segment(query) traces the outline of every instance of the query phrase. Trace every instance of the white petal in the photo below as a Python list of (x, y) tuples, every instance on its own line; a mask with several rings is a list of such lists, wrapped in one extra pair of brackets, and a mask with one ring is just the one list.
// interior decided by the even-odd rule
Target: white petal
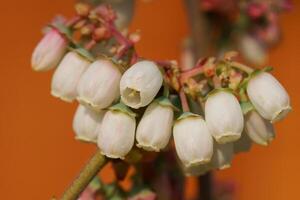
[(137, 128), (136, 137), (138, 143), (137, 146), (150, 151), (157, 151), (157, 152), (166, 147), (169, 141), (171, 134), (172, 127), (173, 121), (173, 109), (168, 106), (163, 106), (156, 102), (152, 102), (147, 108)]
[(247, 91), (249, 98), (256, 109), (262, 117), (273, 122), (280, 120), (285, 117), (290, 110), (291, 110), (289, 97), (287, 93), (281, 84), (269, 73), (263, 72), (253, 77), (249, 82), (247, 87)]
[(119, 96), (119, 83), (121, 78), (121, 74), (117, 66), (110, 61), (105, 59), (100, 59), (102, 60), (98, 60), (91, 64), (87, 71), (84, 73), (80, 80), (77, 88), (78, 94), (78, 99), (81, 103), (89, 105), (97, 110), (105, 108), (111, 105)]
[(31, 64), (33, 69), (37, 71), (45, 71), (56, 67), (64, 55), (66, 51), (67, 47), (67, 42), (65, 38), (56, 30), (53, 29), (46, 34), (36, 47), (32, 55)]
[(51, 90), (51, 94), (56, 97), (60, 98), (65, 101), (70, 102), (74, 100), (77, 96), (77, 91), (76, 89), (80, 78), (84, 72), (88, 67), (90, 64), (90, 62), (75, 52), (68, 52), (61, 62), (55, 72), (52, 79)]
[(96, 144), (97, 138), (97, 134), (96, 129), (101, 127), (102, 120), (105, 113), (105, 111), (101, 111), (97, 112), (83, 105), (79, 105), (75, 114), (73, 122), (73, 130), (75, 131), (77, 139), (89, 142), (95, 142)]
[(107, 111), (103, 119), (101, 127), (99, 130), (97, 128), (98, 136), (98, 145), (103, 155), (112, 158), (119, 158), (123, 159), (129, 152), (133, 146), (134, 143), (136, 123), (134, 118), (122, 112), (118, 111)]
[(123, 75), (121, 79), (120, 86), (121, 97), (123, 102), (130, 107), (134, 108), (138, 108), (143, 107), (149, 104), (154, 98), (158, 92), (162, 85), (163, 79), (162, 75), (159, 69), (155, 63), (148, 61), (140, 61), (129, 68)]
[(217, 142), (221, 144), (238, 140), (240, 138), (243, 127), (244, 121), (242, 111), (240, 105), (238, 101), (234, 95), (228, 92), (223, 91), (219, 91), (209, 96), (205, 104), (205, 116), (209, 129), (211, 133), (214, 137)]
[(207, 163), (209, 162), (212, 156), (213, 152), (213, 140), (211, 135), (208, 130), (206, 123), (200, 116), (198, 117), (192, 116), (194, 117), (187, 117), (176, 122), (174, 126), (173, 132), (175, 145), (178, 156), (182, 162), (186, 167)]
[(266, 146), (275, 138), (275, 134), (273, 126), (270, 122), (264, 119), (255, 111), (250, 111), (252, 112), (247, 113), (245, 124), (245, 128), (246, 132), (253, 142), (254, 142), (261, 145)]
[(233, 157), (234, 154), (233, 143), (229, 143), (223, 144), (214, 143), (214, 153), (211, 160), (211, 166), (214, 168), (223, 170), (228, 168), (231, 167), (231, 164)]

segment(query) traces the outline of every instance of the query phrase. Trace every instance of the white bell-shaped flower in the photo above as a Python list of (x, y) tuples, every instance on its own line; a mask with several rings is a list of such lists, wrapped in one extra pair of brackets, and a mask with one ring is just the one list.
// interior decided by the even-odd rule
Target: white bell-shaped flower
[(275, 138), (275, 132), (272, 124), (267, 120), (262, 117), (254, 110), (249, 112), (248, 112), (245, 119), (245, 130), (251, 140), (256, 143), (261, 145), (266, 146)]
[(244, 130), (241, 135), (240, 139), (234, 142), (234, 153), (237, 154), (237, 153), (246, 152), (250, 151), (250, 150), (252, 146), (252, 141), (249, 137), (245, 130)]
[(239, 49), (243, 57), (249, 62), (256, 65), (261, 65), (265, 63), (267, 61), (268, 57), (265, 49), (262, 43), (258, 42), (260, 41), (251, 36), (247, 35), (244, 36), (240, 38)]
[(169, 141), (171, 135), (173, 122), (173, 108), (171, 103), (166, 98), (161, 100), (157, 100), (153, 102), (149, 105), (144, 113), (142, 118), (138, 125), (136, 133), (137, 146), (146, 150), (151, 151), (155, 151), (157, 152), (166, 147)]
[(140, 61), (135, 64), (128, 69), (123, 75), (121, 79), (120, 86), (121, 98), (124, 103), (130, 107), (134, 108), (138, 108), (143, 107), (149, 104), (155, 97), (161, 87), (163, 82), (163, 78), (161, 73), (158, 67), (154, 62), (148, 61)]
[(97, 141), (97, 133), (96, 129), (101, 127), (102, 120), (105, 113), (106, 112), (102, 110), (98, 112), (91, 109), (90, 108), (83, 105), (79, 105), (76, 111), (73, 121), (73, 129), (76, 135), (76, 139), (88, 142), (91, 142), (96, 143)]
[(205, 118), (207, 122), (209, 129), (211, 133), (214, 137), (217, 142), (221, 144), (238, 140), (240, 138), (244, 123), (243, 114), (239, 103), (235, 96), (231, 93), (223, 90), (219, 90), (209, 96), (205, 104)]
[(101, 128), (97, 130), (98, 134), (98, 138), (97, 143), (100, 150), (102, 154), (108, 157), (113, 158), (118, 158), (123, 159), (129, 152), (132, 148), (134, 144), (136, 123), (135, 117), (133, 113), (120, 104), (118, 104), (108, 109), (110, 110), (106, 112), (102, 121)]
[(52, 95), (61, 99), (68, 102), (72, 102), (77, 96), (77, 89), (76, 89), (81, 76), (83, 74), (90, 64), (89, 60), (88, 60), (82, 56), (77, 53), (72, 51), (67, 53), (55, 71), (52, 79), (51, 88), (51, 93)]
[(280, 120), (284, 118), (291, 109), (290, 104), (289, 96), (286, 91), (280, 83), (270, 74), (266, 72), (262, 72), (256, 75), (255, 75), (249, 80), (247, 88), (247, 93), (251, 102), (259, 114), (266, 119), (272, 121), (270, 122), (275, 122)]
[(90, 106), (97, 110), (105, 108), (111, 105), (119, 96), (119, 85), (121, 77), (121, 73), (116, 65), (111, 61), (107, 59), (101, 59), (92, 63), (86, 72), (82, 76), (80, 80), (77, 88), (78, 96), (78, 101), (82, 103)]
[(174, 125), (173, 132), (174, 139), (176, 151), (178, 156), (181, 161), (186, 167), (198, 165), (208, 163), (211, 159), (213, 152), (213, 139), (207, 127), (205, 120), (200, 116), (195, 114), (189, 113), (185, 113), (178, 118)]
[(222, 170), (231, 167), (231, 163), (234, 155), (234, 148), (233, 143), (219, 144), (215, 142), (214, 145), (214, 153), (212, 157), (211, 162), (210, 164), (212, 168)]
[(37, 71), (45, 71), (56, 67), (57, 66), (64, 55), (66, 51), (68, 42), (67, 41), (57, 30), (53, 29), (46, 33), (46, 34), (38, 44), (34, 50), (31, 61), (32, 68)]

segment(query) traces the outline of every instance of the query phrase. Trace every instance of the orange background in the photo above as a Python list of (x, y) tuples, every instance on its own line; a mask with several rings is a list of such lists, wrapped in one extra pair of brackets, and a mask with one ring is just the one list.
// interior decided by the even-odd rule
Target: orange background
[[(80, 143), (74, 140), (71, 125), (73, 114), (76, 108), (76, 104), (67, 104), (50, 96), (50, 83), (52, 72), (44, 73), (34, 73), (30, 67), (31, 52), (41, 37), (40, 29), (57, 13), (72, 17), (74, 0), (28, 0), (22, 1), (10, 0), (2, 0), (0, 6), (1, 10), (0, 17), (1, 31), (0, 64), (0, 96), (0, 199), (10, 200), (21, 199), (32, 200), (39, 199), (49, 199), (53, 195), (60, 195), (95, 150), (95, 146)], [(250, 153), (237, 156), (231, 169), (216, 173), (219, 179), (236, 181), (237, 187), (236, 200), (266, 200), (299, 199), (300, 165), (300, 142), (299, 125), (300, 93), (299, 78), (300, 70), (299, 66), (300, 30), (299, 22), (300, 18), (300, 1), (294, 1), (295, 7), (291, 13), (284, 14), (281, 19), (284, 38), (281, 44), (271, 51), (269, 64), (275, 67), (274, 73), (287, 89), (292, 99), (293, 111), (285, 121), (276, 124), (277, 137), (270, 147), (264, 148), (255, 146)], [(154, 0), (150, 3), (144, 3), (138, 1), (132, 29), (141, 29), (142, 39), (138, 46), (139, 53), (145, 57), (159, 59), (175, 59), (179, 57), (181, 39), (188, 34), (188, 30), (183, 1), (179, 0)], [(107, 178), (112, 178), (107, 167), (101, 174)]]

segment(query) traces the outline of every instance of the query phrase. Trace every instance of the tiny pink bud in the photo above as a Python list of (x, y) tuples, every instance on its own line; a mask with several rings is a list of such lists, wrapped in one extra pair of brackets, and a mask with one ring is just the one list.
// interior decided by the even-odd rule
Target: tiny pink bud
[(32, 68), (37, 71), (45, 71), (56, 67), (64, 55), (67, 47), (67, 42), (66, 40), (57, 30), (53, 29), (44, 36), (35, 49), (32, 55), (32, 61), (31, 59)]

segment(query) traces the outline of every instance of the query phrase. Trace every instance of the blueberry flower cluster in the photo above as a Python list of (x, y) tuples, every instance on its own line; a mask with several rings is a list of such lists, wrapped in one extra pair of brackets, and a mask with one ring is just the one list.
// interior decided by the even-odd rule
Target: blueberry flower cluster
[(224, 169), (230, 167), (234, 154), (243, 151), (248, 151), (253, 143), (266, 146), (275, 138), (273, 123), (284, 118), (291, 109), (289, 97), (285, 89), (269, 72), (269, 68), (255, 70), (234, 60), (236, 52), (227, 52), (223, 58), (217, 59), (213, 57), (200, 59), (195, 66), (189, 69), (184, 69), (179, 66), (176, 61), (158, 61), (145, 59), (139, 56), (135, 50), (134, 43), (138, 41), (139, 35), (122, 33), (115, 26), (116, 15), (110, 6), (103, 5), (93, 8), (85, 4), (77, 4), (77, 15), (70, 20), (54, 23), (48, 26), (47, 32), (34, 51), (32, 57), (32, 68), (37, 71), (44, 71), (55, 68), (51, 85), (51, 94), (64, 101), (71, 102), (76, 100), (79, 104), (73, 120), (73, 128), (77, 139), (87, 142), (96, 143), (102, 154), (111, 159), (126, 159), (131, 152), (137, 149), (142, 154), (148, 151), (158, 152), (174, 148), (183, 171), (188, 175), (201, 175), (213, 169)]

